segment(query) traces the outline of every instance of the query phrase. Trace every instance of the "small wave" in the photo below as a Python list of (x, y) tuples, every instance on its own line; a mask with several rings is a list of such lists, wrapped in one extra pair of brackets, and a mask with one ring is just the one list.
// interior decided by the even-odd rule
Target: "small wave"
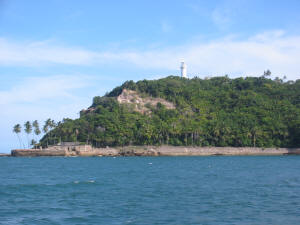
[(80, 184), (87, 183), (95, 183), (95, 180), (90, 180), (86, 181), (75, 181), (72, 183), (77, 184), (82, 183)]

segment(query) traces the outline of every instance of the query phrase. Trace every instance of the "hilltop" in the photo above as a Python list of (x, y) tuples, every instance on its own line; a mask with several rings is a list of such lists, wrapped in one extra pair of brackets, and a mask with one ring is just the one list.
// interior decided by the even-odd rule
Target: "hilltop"
[(104, 96), (94, 96), (92, 106), (80, 112), (80, 119), (64, 119), (58, 123), (57, 127), (46, 134), (41, 140), (41, 145), (53, 144), (62, 141), (75, 141), (91, 144), (96, 147), (138, 145), (162, 145), (195, 146), (270, 147), (300, 147), (300, 80), (285, 82), (280, 79), (271, 80), (265, 77), (252, 77), (231, 79), (226, 76), (207, 79), (194, 78), (188, 79), (175, 76), (171, 76), (158, 80), (127, 81)]

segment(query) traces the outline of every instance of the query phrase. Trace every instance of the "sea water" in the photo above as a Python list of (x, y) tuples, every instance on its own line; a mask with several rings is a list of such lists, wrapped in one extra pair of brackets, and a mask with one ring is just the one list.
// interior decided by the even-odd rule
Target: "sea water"
[(86, 224), (103, 224), (107, 225), (130, 224), (226, 224), (300, 224), (300, 156), (213, 156), (211, 157), (90, 157), (67, 158), (61, 157), (48, 157), (24, 158), (4, 157), (0, 158), (0, 224)]

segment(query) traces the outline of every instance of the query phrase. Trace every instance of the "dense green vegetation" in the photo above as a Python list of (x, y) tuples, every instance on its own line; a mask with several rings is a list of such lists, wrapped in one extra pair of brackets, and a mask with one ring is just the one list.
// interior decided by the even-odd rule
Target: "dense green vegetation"
[[(128, 81), (102, 97), (94, 97), (92, 106), (93, 110), (82, 112), (80, 118), (75, 120), (65, 119), (43, 137), (40, 143), (44, 146), (62, 141), (76, 141), (88, 143), (98, 147), (132, 145), (159, 145), (163, 144), (176, 145), (219, 146), (295, 147), (300, 147), (300, 80), (285, 82), (278, 78), (272, 80), (265, 77), (252, 77), (232, 79), (226, 77), (216, 77), (204, 80), (199, 78), (187, 79), (175, 76), (170, 76), (159, 80), (145, 80), (137, 82)], [(176, 109), (168, 109), (159, 102), (156, 107), (150, 106), (152, 113), (148, 115), (133, 111), (132, 106), (118, 103), (116, 98), (124, 89), (136, 90), (141, 96), (159, 97), (176, 104)]]

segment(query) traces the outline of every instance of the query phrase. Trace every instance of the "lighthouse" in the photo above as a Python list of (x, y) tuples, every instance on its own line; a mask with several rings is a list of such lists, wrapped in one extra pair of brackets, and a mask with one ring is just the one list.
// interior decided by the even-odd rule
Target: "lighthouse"
[(181, 77), (186, 78), (187, 78), (186, 65), (184, 61), (182, 61), (181, 64), (180, 68), (181, 70)]

